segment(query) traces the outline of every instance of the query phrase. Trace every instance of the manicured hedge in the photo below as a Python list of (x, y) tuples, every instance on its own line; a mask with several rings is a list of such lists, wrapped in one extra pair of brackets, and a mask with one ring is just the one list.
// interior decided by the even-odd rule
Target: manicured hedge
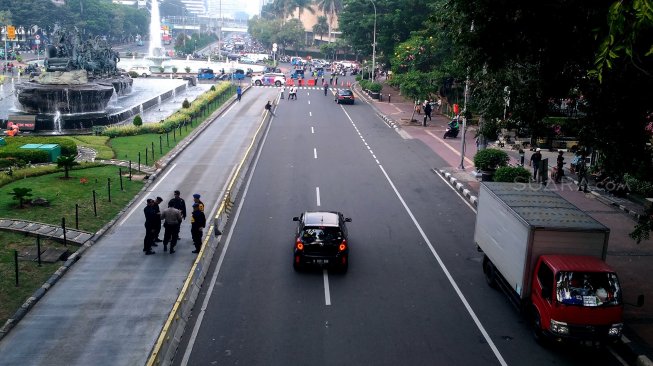
[(50, 136), (17, 136), (4, 138), (8, 145), (4, 146), (0, 146), (0, 158), (11, 158), (33, 163), (49, 163), (50, 161), (48, 152), (39, 150), (32, 150), (20, 149), (20, 147), (26, 144), (57, 144), (60, 146), (62, 155), (77, 155), (77, 147), (74, 141), (66, 138)]
[(163, 122), (155, 123), (145, 123), (141, 126), (127, 125), (106, 127), (101, 134), (109, 137), (132, 136), (142, 134), (154, 133), (163, 134), (190, 122), (192, 118), (200, 116), (202, 109), (221, 97), (224, 93), (228, 95), (233, 92), (232, 84), (228, 82), (224, 82), (216, 85), (215, 90), (210, 90), (199, 96), (190, 104), (189, 108), (182, 108), (167, 118)]

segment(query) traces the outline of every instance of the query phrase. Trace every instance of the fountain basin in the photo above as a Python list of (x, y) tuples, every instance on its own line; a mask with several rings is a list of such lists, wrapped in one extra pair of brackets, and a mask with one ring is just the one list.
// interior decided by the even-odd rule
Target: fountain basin
[(23, 112), (31, 114), (53, 114), (57, 112), (71, 114), (101, 112), (105, 110), (114, 91), (119, 95), (127, 94), (131, 89), (132, 79), (122, 75), (93, 82), (82, 84), (43, 84), (33, 81), (23, 81), (15, 85), (16, 96)]

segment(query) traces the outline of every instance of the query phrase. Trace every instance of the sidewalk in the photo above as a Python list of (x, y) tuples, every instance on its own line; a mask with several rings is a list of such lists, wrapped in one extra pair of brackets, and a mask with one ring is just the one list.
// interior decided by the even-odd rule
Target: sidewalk
[[(627, 235), (633, 230), (638, 215), (644, 212), (642, 204), (628, 199), (615, 197), (592, 185), (588, 187), (589, 193), (578, 192), (577, 177), (565, 168), (565, 177), (559, 185), (550, 181), (548, 188), (555, 190), (562, 196), (606, 226), (611, 229), (607, 261), (618, 272), (624, 291), (624, 302), (634, 304), (638, 295), (643, 294), (648, 298), (643, 307), (639, 308), (629, 305), (624, 306), (625, 330), (621, 342), (615, 348), (622, 358), (631, 364), (644, 365), (653, 365), (650, 360), (653, 356), (653, 289), (653, 240), (642, 241), (639, 245)], [(473, 157), (476, 152), (475, 135), (475, 128), (468, 128), (465, 138), (465, 156), (461, 159), (461, 135), (455, 139), (443, 139), (442, 135), (450, 118), (436, 113), (426, 127), (421, 127), (423, 115), (414, 114), (418, 122), (411, 122), (410, 118), (413, 112), (413, 103), (405, 101), (398, 93), (388, 86), (384, 86), (382, 101), (376, 101), (369, 98), (357, 88), (358, 94), (372, 105), (387, 124), (392, 125), (404, 135), (419, 139), (447, 162), (450, 166), (434, 167), (433, 171), (442, 176), (476, 207), (480, 181), (476, 178), (473, 165)], [(519, 165), (519, 155), (517, 150), (507, 147), (502, 149), (510, 155), (510, 165)], [(544, 158), (549, 158), (549, 166), (555, 166), (557, 151), (541, 151)], [(568, 167), (574, 155), (565, 151), (565, 166)], [(525, 165), (529, 162), (530, 156), (533, 152), (526, 150)]]

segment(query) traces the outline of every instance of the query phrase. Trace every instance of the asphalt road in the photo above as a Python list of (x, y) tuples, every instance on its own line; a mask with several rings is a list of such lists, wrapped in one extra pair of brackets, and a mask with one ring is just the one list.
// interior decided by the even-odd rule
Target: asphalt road
[[(448, 165), (420, 140), (401, 135), (385, 125), (361, 99), (354, 106), (338, 106), (319, 89), (299, 89), (298, 101), (282, 100), (271, 123), (228, 232), (203, 289), (175, 359), (175, 365), (301, 365), (620, 365), (608, 351), (579, 347), (541, 347), (534, 342), (522, 317), (508, 302), (504, 295), (486, 286), (480, 264), (481, 257), (472, 240), (476, 212), (430, 169)], [(319, 268), (299, 274), (292, 269), (293, 218), (305, 210), (338, 210), (353, 219), (349, 225), (350, 269), (344, 276)], [(261, 105), (266, 101), (244, 98), (243, 102)]]

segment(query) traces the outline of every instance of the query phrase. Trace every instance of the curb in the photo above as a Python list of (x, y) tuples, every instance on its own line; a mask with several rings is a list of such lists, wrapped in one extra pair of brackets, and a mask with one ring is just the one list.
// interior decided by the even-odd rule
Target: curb
[[(625, 335), (622, 335), (619, 341), (613, 345), (614, 351), (618, 354), (632, 365), (639, 366), (653, 366), (653, 362), (645, 355), (639, 353), (635, 344), (628, 339)], [(441, 169), (432, 168), (431, 170), (436, 174), (440, 175), (454, 188), (475, 207), (478, 207), (478, 196), (472, 195), (470, 190), (465, 188), (464, 184), (459, 182), (452, 174)], [(640, 215), (614, 202), (593, 191), (591, 193), (595, 195), (598, 199), (602, 199), (608, 201), (610, 205), (618, 207), (622, 210), (636, 217)]]
[(463, 183), (458, 182), (458, 179), (454, 177), (451, 173), (447, 172), (442, 169), (438, 169), (432, 168), (432, 172), (440, 175), (454, 188), (476, 208), (478, 205), (478, 197), (472, 194), (472, 191), (466, 188)]
[(365, 99), (368, 104), (375, 112), (379, 118), (383, 120), (385, 124), (397, 131), (401, 130), (401, 126), (395, 121), (391, 118), (382, 113), (375, 105), (373, 101), (361, 91), (355, 88), (359, 86), (358, 82), (354, 82), (352, 85), (352, 90), (356, 92), (359, 96), (359, 98)]
[[(117, 213), (116, 216), (96, 232), (94, 236), (90, 239), (71, 255), (68, 259), (42, 286), (37, 289), (5, 323), (0, 329), (0, 342), (11, 330), (48, 291), (83, 255), (86, 250), (92, 246), (110, 229), (115, 225), (119, 218), (123, 216), (128, 208), (132, 206), (147, 190), (154, 183), (161, 171), (165, 169), (170, 162), (191, 143), (195, 136), (202, 132), (222, 113), (235, 102), (235, 96), (233, 96), (209, 116), (200, 125), (165, 156), (161, 158), (163, 162), (159, 164), (157, 160), (156, 169), (155, 173), (149, 173), (149, 177), (139, 192), (126, 204), (124, 208)], [(251, 87), (247, 87), (243, 91), (243, 93)]]

